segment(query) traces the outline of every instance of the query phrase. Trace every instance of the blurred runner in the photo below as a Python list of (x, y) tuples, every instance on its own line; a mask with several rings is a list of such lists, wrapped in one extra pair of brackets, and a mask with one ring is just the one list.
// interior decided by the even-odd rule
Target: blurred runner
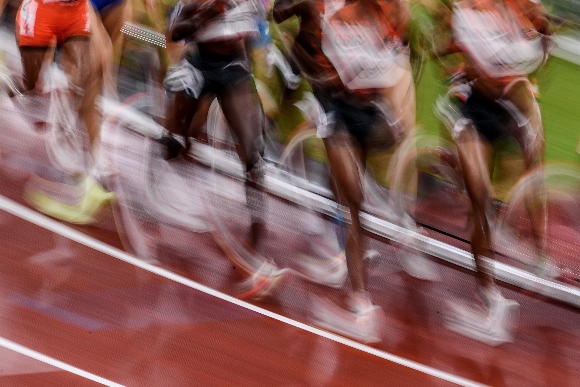
[[(172, 133), (184, 133), (195, 138), (198, 134), (188, 131), (193, 122), (195, 131), (202, 128), (194, 122), (193, 117), (196, 112), (204, 113), (203, 104), (209, 98), (217, 97), (222, 111), (239, 145), (237, 151), (246, 171), (245, 192), (251, 223), (249, 246), (256, 251), (265, 231), (265, 197), (262, 188), (264, 176), (264, 163), (262, 158), (264, 150), (263, 131), (263, 115), (256, 95), (250, 71), (250, 64), (247, 52), (247, 38), (258, 34), (257, 17), (262, 12), (261, 5), (250, 0), (240, 2), (217, 0), (184, 4), (171, 29), (171, 39), (176, 42), (187, 39), (196, 43), (190, 43), (179, 65), (166, 77), (165, 86), (175, 94), (167, 115), (167, 128)], [(250, 280), (256, 282), (258, 289), (267, 288), (264, 284), (272, 281), (271, 275), (275, 270), (274, 265), (264, 261), (257, 255), (250, 255), (249, 267), (254, 274)], [(162, 139), (167, 151), (167, 158), (177, 157), (183, 145), (171, 135)]]
[[(466, 187), (471, 201), (473, 227), (471, 245), (477, 268), (479, 284), (477, 295), (481, 308), (475, 309), (459, 304), (451, 304), (453, 314), (450, 318), (449, 327), (461, 333), (493, 345), (512, 340), (512, 331), (518, 306), (515, 301), (504, 299), (494, 281), (492, 266), (493, 253), (489, 222), (491, 185), (488, 167), (494, 141), (505, 135), (513, 135), (519, 143), (523, 151), (525, 165), (528, 170), (541, 165), (544, 155), (544, 139), (541, 115), (534, 94), (534, 88), (528, 76), (544, 63), (551, 47), (551, 30), (544, 8), (538, 3), (527, 0), (464, 0), (454, 6), (452, 19), (453, 41), (446, 53), (462, 52), (466, 60), (464, 81), (472, 86), (461, 109), (463, 117), (456, 122), (452, 134), (457, 144)], [(539, 257), (544, 257), (546, 253), (546, 228), (547, 224), (545, 203), (527, 203)]]
[(300, 17), (300, 28), (291, 51), (290, 61), (296, 73), (304, 72), (310, 80), (314, 94), (324, 109), (326, 117), (318, 132), (324, 140), (336, 192), (340, 203), (349, 209), (351, 219), (346, 242), (346, 258), (352, 288), (344, 309), (325, 299), (316, 298), (312, 313), (318, 325), (363, 342), (381, 342), (379, 326), (380, 308), (372, 303), (366, 284), (366, 271), (363, 256), (363, 234), (359, 216), (363, 199), (362, 180), (368, 151), (371, 146), (373, 129), (381, 117), (377, 103), (386, 102), (394, 116), (393, 122), (395, 129), (391, 135), (397, 137), (414, 125), (414, 94), (406, 45), (407, 7), (401, 2), (395, 1), (390, 3), (371, 0), (356, 0), (345, 5), (342, 1), (304, 0), (295, 1), (277, 0), (274, 6), (274, 20), (279, 23), (293, 16)]
[[(94, 215), (112, 196), (104, 190), (93, 177), (97, 163), (94, 151), (99, 147), (99, 128), (95, 103), (98, 87), (100, 61), (98, 47), (91, 45), (91, 27), (90, 6), (87, 0), (62, 1), (54, 0), (24, 0), (19, 9), (16, 22), (16, 34), (22, 60), (24, 93), (29, 101), (43, 92), (38, 78), (43, 74), (50, 77), (56, 73), (49, 71), (49, 66), (44, 66), (44, 73), (40, 73), (45, 63), (52, 65), (54, 53), (53, 48), (58, 49), (57, 61), (67, 74), (67, 84), (66, 91), (77, 127), (72, 129), (87, 134), (90, 151), (86, 152), (84, 165), (78, 167), (78, 172), (73, 177), (81, 191), (80, 202), (70, 205), (66, 205), (48, 195), (33, 190), (27, 193), (27, 198), (31, 204), (41, 211), (63, 220), (78, 223), (90, 223), (94, 221)], [(77, 146), (84, 147), (84, 143)]]

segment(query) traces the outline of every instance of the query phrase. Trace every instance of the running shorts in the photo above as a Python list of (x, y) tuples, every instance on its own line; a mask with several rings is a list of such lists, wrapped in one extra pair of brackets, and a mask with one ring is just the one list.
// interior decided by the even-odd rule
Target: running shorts
[(60, 1), (24, 0), (19, 9), (16, 20), (16, 33), (19, 47), (47, 47), (51, 45), (55, 36), (57, 44), (61, 44), (69, 38), (73, 37), (90, 36), (91, 34), (88, 0), (64, 1)]
[(381, 116), (379, 110), (375, 106), (369, 105), (361, 105), (354, 102), (347, 97), (336, 95), (326, 92), (321, 92), (318, 88), (314, 88), (314, 94), (323, 108), (327, 115), (334, 124), (334, 131), (346, 131), (363, 147), (367, 147), (373, 145), (368, 143)]
[(467, 99), (461, 110), (464, 117), (472, 121), (478, 133), (489, 142), (493, 142), (510, 133), (508, 126), (511, 121), (511, 116), (509, 112), (497, 102), (484, 96), (480, 93), (474, 90)]
[(97, 12), (100, 12), (109, 7), (112, 8), (117, 6), (121, 4), (125, 1), (130, 1), (128, 0), (91, 0), (91, 2), (93, 6)]
[(175, 69), (168, 74), (164, 82), (166, 88), (170, 91), (184, 91), (187, 96), (191, 98), (199, 98), (201, 95), (212, 92), (217, 93), (226, 87), (236, 83), (251, 76), (249, 62), (246, 58), (235, 56), (225, 56), (195, 52), (191, 54), (186, 55)]

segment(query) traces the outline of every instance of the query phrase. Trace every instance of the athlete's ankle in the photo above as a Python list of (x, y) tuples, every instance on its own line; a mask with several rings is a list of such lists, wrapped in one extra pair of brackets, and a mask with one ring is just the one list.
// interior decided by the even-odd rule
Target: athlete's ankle
[(159, 140), (163, 148), (163, 159), (170, 160), (178, 157), (184, 148), (184, 145), (172, 135), (165, 135)]

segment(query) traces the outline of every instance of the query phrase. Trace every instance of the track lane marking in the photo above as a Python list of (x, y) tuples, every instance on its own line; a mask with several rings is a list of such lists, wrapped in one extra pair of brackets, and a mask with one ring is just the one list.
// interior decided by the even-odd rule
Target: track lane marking
[(0, 209), (17, 217), (90, 248), (157, 275), (238, 306), (319, 336), (400, 365), (455, 384), (472, 387), (480, 387), (486, 385), (407, 359), (372, 347), (297, 321), (228, 295), (162, 268), (148, 263), (125, 252), (109, 245), (48, 217), (26, 207), (0, 194)]
[(83, 370), (36, 351), (7, 339), (0, 337), (0, 346), (25, 356), (74, 374), (106, 386), (113, 387), (124, 387), (124, 386), (99, 376)]

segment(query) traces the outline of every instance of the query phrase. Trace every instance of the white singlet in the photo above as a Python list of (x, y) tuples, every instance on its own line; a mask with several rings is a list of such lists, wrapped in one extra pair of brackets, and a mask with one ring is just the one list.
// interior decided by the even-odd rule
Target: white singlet
[(329, 19), (341, 8), (336, 1), (334, 2), (326, 2), (326, 11), (323, 18), (322, 35), (322, 50), (335, 67), (343, 83), (351, 90), (386, 88), (395, 85), (401, 78), (405, 72), (409, 59), (408, 51), (403, 48), (400, 42), (395, 40), (387, 41), (379, 34), (376, 27), (363, 20), (355, 25)]
[(240, 38), (255, 34), (259, 34), (258, 23), (258, 16), (263, 15), (263, 7), (259, 1), (247, 0), (230, 0), (230, 8), (221, 16), (214, 19), (205, 26), (200, 29), (194, 36), (194, 40), (198, 42), (205, 42), (217, 40), (223, 40), (235, 38)]
[(504, 5), (497, 8), (493, 11), (479, 11), (475, 9), (456, 4), (453, 14), (453, 32), (454, 40), (473, 62), (474, 66), (488, 76), (494, 78), (517, 76), (524, 76), (533, 72), (542, 64), (545, 59), (541, 34), (528, 27), (524, 27), (518, 22), (518, 18), (512, 9)]

